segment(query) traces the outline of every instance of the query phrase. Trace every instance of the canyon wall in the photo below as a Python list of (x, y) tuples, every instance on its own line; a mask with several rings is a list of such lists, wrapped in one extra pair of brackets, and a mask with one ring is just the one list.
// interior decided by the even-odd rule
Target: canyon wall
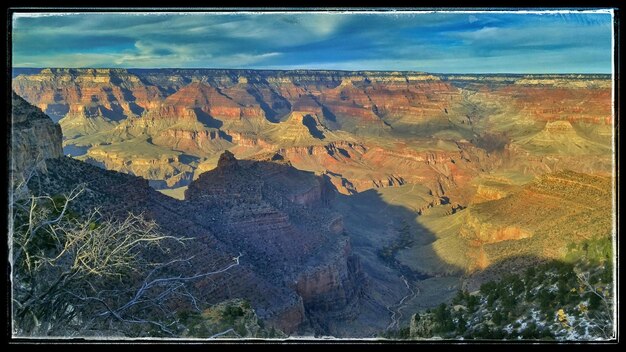
[[(536, 175), (568, 168), (584, 172), (607, 171), (611, 168), (610, 152), (612, 135), (611, 82), (607, 75), (434, 75), (420, 72), (211, 70), (207, 69), (166, 69), (144, 70), (107, 69), (43, 69), (38, 73), (15, 74), (13, 89), (32, 104), (41, 108), (62, 124), (65, 148), (83, 148), (93, 164), (151, 179), (156, 187), (183, 187), (212, 165), (224, 150), (231, 150), (239, 159), (267, 153), (279, 153), (299, 169), (327, 175), (340, 193), (349, 194), (375, 188), (400, 186), (404, 184), (428, 182), (433, 193), (451, 193), (459, 202), (467, 203), (467, 197), (461, 194), (467, 185), (466, 181), (479, 173), (499, 168), (513, 168), (520, 173)], [(162, 157), (170, 152), (180, 153), (182, 159)], [(112, 146), (124, 143), (132, 146), (113, 151)]]

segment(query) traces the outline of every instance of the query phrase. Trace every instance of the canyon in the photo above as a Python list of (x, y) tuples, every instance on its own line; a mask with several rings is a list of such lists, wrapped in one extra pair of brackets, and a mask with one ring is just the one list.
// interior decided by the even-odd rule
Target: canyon
[(151, 180), (156, 188), (173, 188), (185, 186), (203, 172), (212, 168), (223, 151), (228, 149), (240, 158), (278, 152), (299, 169), (327, 174), (342, 194), (407, 183), (431, 182), (430, 189), (445, 188), (452, 184), (461, 187), (478, 173), (498, 167), (503, 163), (517, 167), (521, 173), (531, 175), (567, 168), (585, 171), (610, 170), (612, 121), (610, 80), (605, 76), (562, 76), (434, 75), (416, 72), (274, 71), (219, 70), (42, 69), (38, 74), (16, 74), (12, 84), (16, 93), (58, 121), (63, 130), (65, 152), (79, 159)]
[(194, 245), (187, 248), (192, 267), (221, 267), (240, 252), (242, 263), (227, 274), (197, 282), (192, 289), (207, 305), (237, 298), (248, 299), (260, 319), (288, 334), (345, 337), (374, 337), (394, 326), (408, 326), (411, 312), (448, 302), (460, 288), (476, 290), (482, 282), (509, 272), (518, 272), (541, 261), (561, 258), (568, 245), (595, 238), (612, 236), (615, 192), (612, 81), (608, 75), (451, 75), (416, 72), (212, 70), (208, 69), (75, 69), (47, 68), (13, 73), (12, 173), (20, 174), (38, 154), (46, 166), (32, 181), (49, 194), (68, 192), (75, 184), (87, 183), (90, 191), (78, 204), (78, 208), (101, 207), (106, 214), (144, 213), (171, 235), (193, 237)]

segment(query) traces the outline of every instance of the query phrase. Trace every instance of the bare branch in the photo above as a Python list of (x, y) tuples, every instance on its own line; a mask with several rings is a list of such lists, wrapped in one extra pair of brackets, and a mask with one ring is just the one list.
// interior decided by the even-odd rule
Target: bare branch
[[(590, 283), (589, 279), (591, 274), (587, 272), (576, 272), (578, 280), (584, 287), (584, 292), (593, 294), (600, 299), (604, 307), (604, 311), (598, 312), (594, 312), (595, 319), (590, 319), (589, 312), (583, 312), (588, 321), (596, 321), (595, 327), (599, 329), (604, 337), (610, 338), (614, 337), (614, 321), (612, 312), (613, 302), (605, 295), (600, 293), (596, 287)], [(604, 324), (601, 322), (607, 322)], [(610, 331), (606, 330), (610, 329)]]
[[(160, 278), (144, 283), (137, 291), (134, 297), (124, 305), (117, 310), (117, 313), (124, 311), (137, 304), (141, 303), (140, 298), (150, 289), (158, 285), (173, 284), (184, 281), (188, 281), (197, 279), (208, 276), (215, 275), (222, 273), (234, 267), (239, 265), (239, 258), (244, 255), (240, 253), (239, 256), (233, 258), (234, 263), (222, 269), (214, 271), (202, 273), (187, 277), (177, 276), (179, 277), (172, 277)], [(169, 263), (172, 264), (181, 260), (174, 260)], [(155, 269), (148, 275), (149, 278), (156, 269)]]
[(79, 218), (68, 216), (72, 205), (87, 188), (81, 184), (59, 199), (48, 195), (32, 195), (15, 198), (12, 207), (13, 228), (11, 233), (12, 249), (14, 326), (19, 335), (47, 335), (54, 331), (63, 331), (65, 335), (106, 330), (110, 333), (128, 332), (128, 324), (154, 326), (165, 334), (176, 335), (179, 323), (169, 302), (186, 301), (196, 311), (201, 311), (201, 303), (188, 286), (189, 282), (225, 273), (240, 264), (241, 253), (232, 259), (231, 263), (219, 269), (196, 273), (192, 275), (170, 274), (177, 264), (190, 263), (193, 258), (168, 258), (162, 262), (151, 262), (148, 256), (151, 248), (168, 256), (173, 245), (183, 245), (188, 239), (161, 233), (155, 221), (146, 219), (142, 214), (129, 214), (121, 219), (104, 216), (99, 209), (93, 209)]
[(227, 330), (213, 335), (207, 338), (210, 339), (211, 339), (219, 337), (224, 335), (228, 333), (232, 333), (236, 335), (236, 336), (241, 338), (241, 335), (237, 334), (233, 328), (231, 328)]

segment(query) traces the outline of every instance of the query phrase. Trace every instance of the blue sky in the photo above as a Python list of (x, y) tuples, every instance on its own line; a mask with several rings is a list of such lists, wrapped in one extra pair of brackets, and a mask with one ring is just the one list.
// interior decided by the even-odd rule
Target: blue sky
[(84, 13), (62, 14), (13, 14), (13, 67), (105, 67), (150, 68), (170, 67), (286, 69), (396, 70), (410, 70), (443, 73), (611, 73), (612, 51), (612, 19), (610, 13), (578, 12), (574, 13), (554, 12), (531, 13), (469, 12), (381, 12), (371, 13), (339, 12), (303, 13), (290, 12), (286, 13)]

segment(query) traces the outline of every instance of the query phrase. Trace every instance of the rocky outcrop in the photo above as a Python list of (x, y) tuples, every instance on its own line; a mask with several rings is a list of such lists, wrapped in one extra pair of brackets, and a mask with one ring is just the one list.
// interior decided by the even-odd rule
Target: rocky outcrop
[(489, 186), (489, 185), (480, 184), (477, 188), (475, 197), (472, 201), (473, 203), (477, 203), (486, 201), (497, 200), (505, 197), (508, 193), (504, 190), (502, 188)]
[(355, 316), (364, 276), (357, 257), (352, 254), (349, 239), (343, 235), (343, 222), (340, 215), (330, 210), (327, 205), (332, 199), (334, 192), (326, 178), (295, 169), (283, 160), (274, 158), (263, 161), (237, 160), (233, 154), (227, 151), (220, 156), (215, 170), (206, 172), (188, 186), (185, 197), (199, 211), (197, 220), (206, 223), (221, 240), (246, 253), (249, 258), (268, 279), (292, 290), (302, 301), (302, 311), (297, 305), (283, 313), (291, 319), (300, 318), (314, 321), (319, 333), (329, 333), (327, 322), (334, 320), (349, 319)]
[(470, 208), (466, 211), (467, 221), (460, 233), (461, 236), (469, 239), (476, 240), (483, 244), (495, 243), (503, 241), (518, 240), (531, 237), (533, 234), (531, 230), (522, 228), (518, 226), (512, 225), (492, 223), (481, 220), (472, 215)]
[(310, 314), (310, 318), (316, 320), (316, 325), (323, 326), (328, 330), (328, 325), (334, 321), (353, 320), (359, 313), (360, 304), (359, 300), (363, 292), (363, 287), (365, 276), (358, 257), (352, 254), (348, 238), (344, 238), (336, 244), (340, 247), (340, 251), (331, 251), (332, 255), (327, 255), (328, 259), (321, 264), (308, 267), (304, 272), (300, 273), (294, 281), (295, 290), (302, 297), (305, 307)]
[(85, 161), (104, 168), (142, 177), (151, 181), (151, 185), (156, 189), (181, 187), (186, 185), (193, 179), (193, 168), (185, 164), (180, 161), (180, 155), (173, 153), (156, 154), (155, 156), (136, 154), (131, 158), (128, 157), (129, 151), (124, 148), (108, 148), (106, 145), (98, 148), (93, 148), (80, 158)]
[[(193, 82), (165, 99), (161, 107), (152, 111), (155, 116), (193, 116), (195, 112), (197, 117), (202, 118), (204, 113), (208, 116), (222, 120), (260, 118), (264, 118), (263, 111), (254, 98), (244, 99), (239, 94), (230, 96), (222, 92), (219, 87), (214, 87), (202, 82)], [(238, 103), (236, 98), (240, 98)]]
[(257, 147), (267, 149), (276, 149), (277, 145), (270, 141), (264, 138), (253, 133), (243, 133), (229, 130), (225, 132), (232, 138), (232, 142), (236, 145), (246, 147)]
[(11, 137), (9, 145), (9, 157), (10, 173), (19, 179), (26, 175), (34, 166), (41, 171), (45, 171), (45, 159), (58, 158), (63, 155), (62, 146), (62, 136), (61, 127), (55, 123), (39, 109), (31, 105), (13, 91), (11, 105), (12, 105), (11, 128)]
[(13, 85), (15, 91), (27, 100), (51, 115), (56, 122), (67, 114), (84, 114), (88, 111), (96, 112), (111, 120), (119, 120), (127, 117), (140, 115), (147, 108), (152, 106), (163, 97), (158, 87), (144, 84), (139, 77), (123, 69), (44, 69), (37, 74), (27, 76), (21, 75), (14, 78)]
[(524, 256), (557, 259), (561, 257), (566, 246), (571, 243), (575, 243), (598, 236), (605, 236), (611, 233), (611, 178), (599, 175), (590, 175), (569, 171), (545, 174), (502, 198), (471, 205), (460, 213), (464, 220), (459, 230), (459, 236), (468, 244), (467, 254), (470, 258), (470, 267), (482, 269), (506, 259)]

